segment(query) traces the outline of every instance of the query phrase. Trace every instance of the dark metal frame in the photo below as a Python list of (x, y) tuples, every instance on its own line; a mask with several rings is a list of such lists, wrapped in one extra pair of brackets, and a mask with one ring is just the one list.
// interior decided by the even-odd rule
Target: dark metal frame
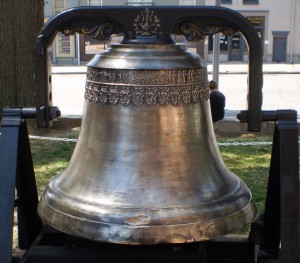
[[(28, 249), (42, 228), (42, 223), (37, 213), (38, 198), (35, 178), (28, 134), (26, 122), (27, 118), (36, 118), (36, 110), (32, 108), (6, 108), (3, 112), (3, 117), (1, 122), (0, 139), (0, 212), (0, 263), (11, 263), (12, 243), (12, 237), (14, 212), (14, 208), (17, 207), (18, 223), (18, 236), (20, 249)], [(15, 189), (18, 195), (15, 198)]]
[(276, 121), (274, 133), (270, 168), (265, 211), (263, 226), (262, 240), (259, 253), (260, 258), (278, 257), (282, 260), (279, 262), (300, 262), (300, 257), (299, 206), (299, 160), (298, 133), (297, 112), (290, 110), (281, 110), (276, 112), (266, 112), (265, 117), (263, 113), (263, 119)]
[[(238, 30), (243, 34), (249, 44), (248, 108), (239, 114), (240, 121), (248, 123), (248, 131), (259, 131), (261, 121), (275, 121), (275, 129), (266, 207), (266, 213), (263, 226), (262, 241), (259, 251), (256, 256), (254, 250), (255, 244), (250, 242), (217, 242), (211, 241), (181, 246), (179, 250), (198, 252), (201, 262), (254, 262), (255, 258), (260, 262), (271, 262), (274, 258), (279, 262), (299, 262), (299, 203), (298, 130), (296, 113), (292, 111), (261, 112), (262, 92), (262, 49), (260, 41), (255, 31), (245, 18), (236, 12), (229, 9), (218, 7), (150, 7), (158, 17), (169, 17), (161, 22), (157, 41), (165, 43), (171, 42), (170, 34), (183, 34), (190, 40), (198, 40), (206, 36), (219, 32), (225, 32), (231, 34)], [(0, 263), (11, 263), (11, 255), (13, 214), (14, 206), (18, 207), (21, 217), (18, 223), (20, 238), (20, 248), (28, 249), (27, 253), (20, 262), (29, 263), (32, 256), (41, 257), (41, 251), (46, 252), (45, 247), (39, 247), (47, 233), (43, 228), (36, 211), (38, 201), (26, 122), (26, 118), (36, 118), (40, 126), (48, 127), (52, 119), (58, 115), (58, 109), (52, 106), (51, 81), (51, 68), (48, 62), (47, 50), (58, 31), (70, 34), (77, 32), (90, 35), (98, 39), (106, 38), (113, 34), (124, 34), (124, 42), (129, 43), (144, 40), (135, 35), (134, 27), (129, 21), (134, 21), (137, 13), (141, 11), (142, 7), (105, 7), (93, 8), (75, 8), (65, 11), (51, 19), (40, 32), (36, 46), (36, 69), (35, 78), (37, 105), (36, 109), (9, 108), (4, 110), (0, 138), (0, 244)], [(71, 252), (74, 260), (80, 254), (80, 250)], [(15, 187), (19, 197), (15, 201)], [(47, 262), (55, 262), (53, 257)], [(63, 252), (56, 247), (56, 252)], [(71, 255), (68, 251), (64, 255)], [(210, 253), (213, 249), (216, 253)], [(233, 252), (228, 254), (229, 249)]]

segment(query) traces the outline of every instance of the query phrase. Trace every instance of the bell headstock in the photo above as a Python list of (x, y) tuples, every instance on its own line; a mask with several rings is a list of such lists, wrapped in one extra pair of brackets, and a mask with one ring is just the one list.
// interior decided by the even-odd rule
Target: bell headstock
[(38, 126), (48, 126), (51, 119), (52, 96), (51, 91), (51, 76), (47, 53), (48, 48), (59, 31), (66, 35), (70, 35), (76, 33), (85, 34), (97, 40), (104, 40), (109, 39), (111, 35), (115, 34), (124, 36), (123, 43), (152, 43), (157, 44), (172, 43), (171, 34), (180, 34), (185, 36), (188, 41), (197, 41), (211, 35), (221, 32), (226, 35), (231, 35), (235, 32), (240, 31), (243, 35), (248, 43), (249, 51), (248, 94), (247, 98), (248, 106), (248, 110), (242, 113), (243, 117), (241, 120), (248, 123), (248, 131), (260, 131), (262, 96), (262, 49), (259, 37), (254, 29), (247, 19), (237, 12), (227, 8), (202, 6), (192, 7), (174, 7), (158, 6), (149, 8), (135, 7), (123, 7), (84, 7), (72, 8), (64, 11), (50, 19), (40, 32), (36, 46), (36, 58), (35, 85), (38, 116)]

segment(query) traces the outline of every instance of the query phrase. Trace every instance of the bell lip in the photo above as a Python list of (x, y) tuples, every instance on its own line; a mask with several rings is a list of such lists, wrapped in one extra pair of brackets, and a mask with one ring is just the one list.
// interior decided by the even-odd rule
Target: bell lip
[[(75, 236), (101, 242), (134, 245), (151, 245), (171, 243), (189, 243), (215, 239), (222, 236), (233, 233), (250, 223), (254, 218), (257, 211), (252, 197), (246, 206), (239, 210), (233, 213), (220, 218), (215, 218), (210, 220), (185, 224), (153, 226), (138, 226), (119, 224), (121, 225), (91, 221), (86, 221), (81, 218), (73, 216), (66, 218), (64, 213), (57, 213), (58, 211), (44, 202), (38, 208), (38, 212), (47, 211), (48, 216), (45, 217), (43, 222), (62, 232)], [(50, 219), (63, 222), (61, 224), (53, 223)]]
[[(174, 243), (185, 243), (194, 242), (212, 239), (237, 231), (252, 221), (256, 214), (256, 208), (250, 190), (244, 187), (243, 182), (237, 193), (233, 194), (234, 198), (229, 198), (221, 203), (214, 204), (214, 207), (209, 207), (214, 212), (210, 212), (196, 207), (186, 207), (178, 208), (173, 211), (168, 211), (162, 212), (163, 217), (155, 218), (156, 213), (153, 214), (149, 209), (145, 209), (144, 213), (135, 213), (131, 212), (125, 213), (123, 209), (104, 209), (101, 215), (94, 210), (84, 214), (72, 213), (65, 208), (76, 204), (66, 204), (63, 199), (58, 198), (57, 193), (51, 192), (47, 187), (41, 198), (38, 208), (38, 212), (43, 221), (58, 230), (72, 235), (97, 241), (113, 243), (128, 244), (151, 244)], [(63, 204), (57, 204), (57, 200), (62, 200)], [(227, 208), (228, 204), (233, 204), (230, 209)], [(177, 213), (182, 216), (176, 218)], [(85, 208), (89, 204), (85, 203)]]

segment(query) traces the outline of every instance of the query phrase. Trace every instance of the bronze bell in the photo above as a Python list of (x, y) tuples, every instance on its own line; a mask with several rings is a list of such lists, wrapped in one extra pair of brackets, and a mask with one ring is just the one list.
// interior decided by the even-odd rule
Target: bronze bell
[(230, 233), (241, 228), (252, 220), (255, 214), (255, 208), (250, 191), (241, 179), (227, 169), (221, 157), (216, 141), (210, 112), (207, 70), (205, 63), (198, 55), (190, 51), (183, 44), (115, 44), (97, 56), (89, 63), (86, 83), (84, 112), (80, 135), (72, 157), (66, 169), (52, 179), (42, 195), (38, 210), (44, 222), (64, 232), (89, 239), (107, 242), (135, 244), (178, 243), (206, 240)]

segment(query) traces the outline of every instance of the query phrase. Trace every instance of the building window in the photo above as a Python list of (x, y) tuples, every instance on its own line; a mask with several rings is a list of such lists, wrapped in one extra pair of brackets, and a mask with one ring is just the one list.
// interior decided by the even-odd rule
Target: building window
[(59, 32), (57, 36), (58, 39), (57, 44), (57, 56), (69, 56), (71, 53), (71, 46), (70, 37), (68, 36), (66, 36)]
[[(228, 52), (228, 48), (229, 40), (227, 35), (226, 37), (223, 33), (219, 33), (220, 49), (220, 54), (227, 54)], [(210, 36), (209, 39), (209, 51), (213, 52), (213, 36)]]
[(65, 1), (63, 0), (54, 0), (54, 8), (55, 10), (60, 9), (61, 10), (65, 8)]
[(221, 4), (232, 4), (232, 0), (221, 0)]
[(128, 3), (127, 1), (128, 6), (145, 6), (152, 5), (152, 0), (128, 0)]
[(91, 6), (102, 6), (102, 0), (88, 0), (88, 5)]
[(65, 5), (65, 0), (54, 0), (53, 9), (53, 14), (55, 15), (59, 13), (66, 8)]
[(243, 0), (243, 4), (259, 4), (259, 0)]
[(196, 0), (180, 0), (179, 5), (184, 6), (195, 6), (196, 4)]
[[(56, 47), (56, 57), (72, 57), (74, 52), (73, 41), (73, 36), (66, 36), (59, 32), (56, 37), (55, 45)], [(66, 1), (64, 0), (54, 0), (53, 3), (53, 11), (54, 15), (55, 15), (66, 9)]]

